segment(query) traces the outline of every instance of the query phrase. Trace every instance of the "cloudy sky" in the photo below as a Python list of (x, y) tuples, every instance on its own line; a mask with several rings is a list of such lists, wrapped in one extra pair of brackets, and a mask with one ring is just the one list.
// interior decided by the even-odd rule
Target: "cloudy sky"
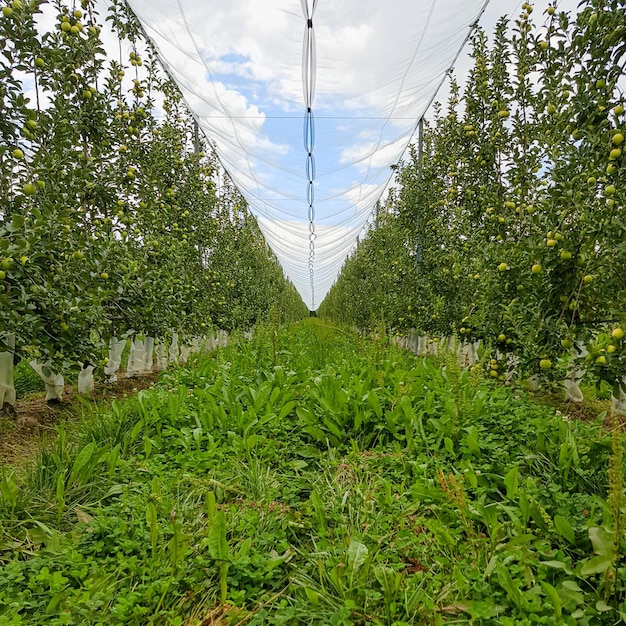
[[(315, 228), (314, 293), (310, 282), (307, 157), (304, 145), (303, 46), (306, 28), (304, 10), (314, 3), (308, 0), (262, 0), (130, 0), (129, 4), (140, 18), (206, 134), (215, 142), (221, 160), (248, 201), (270, 246), (309, 307), (317, 308), (331, 286), (391, 176), (390, 166), (400, 160), (419, 119), (426, 111), (468, 35), (469, 27), (485, 9), (485, 0), (332, 0), (319, 0), (313, 19), (315, 38), (315, 89), (312, 108), (315, 121), (315, 179), (314, 190)], [(480, 20), (488, 33), (501, 15), (518, 15), (522, 3), (510, 0), (491, 0)], [(457, 75), (461, 80), (471, 65), (464, 51), (458, 58)], [(542, 0), (534, 5), (538, 23), (548, 3)], [(576, 9), (574, 0), (558, 3), (562, 10)], [(445, 87), (438, 96), (445, 100)]]

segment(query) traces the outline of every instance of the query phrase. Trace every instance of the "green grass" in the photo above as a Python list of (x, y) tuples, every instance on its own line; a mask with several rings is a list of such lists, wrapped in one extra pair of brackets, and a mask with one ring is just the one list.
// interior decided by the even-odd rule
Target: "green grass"
[(619, 560), (621, 519), (615, 494), (622, 471), (614, 453), (611, 499), (606, 490), (612, 440), (598, 425), (564, 420), (551, 408), (535, 404), (521, 392), (495, 385), (448, 362), (436, 363), (310, 319), (291, 328), (262, 328), (250, 343), (241, 341), (166, 374), (154, 389), (86, 415), (75, 433), (59, 436), (55, 449), (41, 453), (37, 467), (23, 480), (3, 469), (0, 516), (0, 625), (115, 624), (199, 624), (210, 615), (214, 624), (290, 625), (523, 624), (616, 624), (623, 620), (625, 576)]

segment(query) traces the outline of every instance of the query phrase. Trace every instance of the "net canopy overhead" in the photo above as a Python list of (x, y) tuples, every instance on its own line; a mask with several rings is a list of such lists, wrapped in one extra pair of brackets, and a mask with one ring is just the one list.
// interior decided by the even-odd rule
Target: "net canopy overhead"
[(227, 0), (128, 0), (206, 136), (211, 140), (222, 163), (249, 204), (270, 247), (309, 308), (314, 311), (326, 295), (390, 179), (392, 165), (399, 161), (421, 119), (485, 6), (486, 0), (430, 0), (416, 3), (409, 0), (344, 0), (337, 2), (310, 0)]

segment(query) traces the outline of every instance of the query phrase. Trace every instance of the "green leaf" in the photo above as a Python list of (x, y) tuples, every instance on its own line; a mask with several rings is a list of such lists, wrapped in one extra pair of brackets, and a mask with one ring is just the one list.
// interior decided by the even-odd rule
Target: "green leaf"
[(369, 405), (372, 409), (377, 417), (380, 419), (382, 418), (382, 410), (379, 398), (375, 391), (371, 390), (366, 396)]
[(17, 503), (18, 486), (12, 479), (12, 477), (3, 471), (2, 474), (2, 479), (0, 482), (0, 493), (2, 497), (11, 507), (15, 507)]
[(212, 558), (216, 560), (223, 561), (228, 560), (230, 555), (229, 551), (229, 547), (226, 536), (226, 519), (223, 511), (217, 512), (209, 529), (208, 538), (209, 551)]
[(515, 499), (518, 493), (519, 480), (518, 477), (518, 467), (514, 466), (504, 477), (504, 481), (507, 491), (507, 497), (510, 499)]
[(521, 592), (519, 582), (513, 580), (507, 568), (502, 564), (500, 562), (496, 568), (496, 573), (498, 578), (498, 582), (518, 608), (524, 609), (527, 604), (526, 599)]
[(481, 449), (479, 443), (479, 434), (478, 429), (474, 426), (470, 426), (467, 430), (466, 444), (470, 454), (480, 457), (481, 455)]
[(571, 544), (575, 544), (575, 534), (573, 529), (571, 525), (567, 519), (557, 514), (554, 518), (554, 525), (558, 532), (563, 537)]
[(58, 506), (61, 508), (63, 507), (65, 503), (64, 499), (65, 493), (65, 476), (64, 472), (60, 472), (57, 474), (56, 487), (56, 497)]
[(596, 555), (609, 556), (613, 559), (615, 552), (614, 534), (601, 527), (594, 526), (589, 528), (588, 534), (593, 546), (594, 551)]
[(368, 548), (363, 544), (355, 540), (351, 540), (348, 549), (347, 557), (348, 567), (355, 573), (365, 562), (369, 553)]
[(103, 500), (114, 495), (119, 495), (123, 493), (124, 489), (123, 485), (119, 484), (115, 484), (110, 487), (106, 494), (102, 498)]
[(292, 401), (289, 401), (284, 405), (280, 411), (278, 416), (279, 420), (282, 420), (288, 416), (292, 411), (296, 405), (296, 402)]
[(213, 520), (217, 511), (217, 500), (215, 496), (215, 491), (208, 491), (206, 499), (206, 507), (207, 517), (209, 518), (209, 522), (213, 522)]
[(304, 588), (308, 601), (314, 606), (318, 606), (319, 604), (319, 593), (316, 591), (308, 587)]
[(73, 464), (68, 483), (71, 484), (79, 477), (79, 484), (84, 484), (90, 476), (80, 476), (83, 469), (87, 467), (91, 459), (96, 448), (96, 444), (92, 441), (80, 450)]
[(585, 577), (604, 572), (613, 564), (613, 557), (610, 555), (600, 555), (587, 560), (582, 567), (580, 571), (581, 576)]
[(302, 428), (303, 432), (304, 432), (312, 436), (317, 442), (326, 444), (327, 438), (326, 433), (319, 428), (311, 425), (309, 425)]
[(302, 407), (296, 407), (296, 414), (300, 419), (308, 424), (312, 424), (315, 423), (315, 419), (313, 415), (309, 409)]
[(561, 600), (557, 591), (552, 585), (542, 580), (541, 585), (542, 589), (553, 605), (554, 611), (556, 617), (561, 617), (562, 613), (562, 605)]
[(540, 565), (554, 569), (562, 569), (565, 573), (572, 574), (571, 570), (567, 564), (561, 561), (553, 560), (547, 561), (539, 561)]

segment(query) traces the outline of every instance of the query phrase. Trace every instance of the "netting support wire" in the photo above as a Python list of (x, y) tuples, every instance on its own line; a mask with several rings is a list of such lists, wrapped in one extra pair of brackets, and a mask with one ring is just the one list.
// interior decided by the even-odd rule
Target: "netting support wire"
[(313, 152), (315, 137), (315, 128), (312, 108), (316, 83), (316, 55), (315, 34), (313, 26), (313, 18), (317, 4), (317, 0), (301, 0), (302, 9), (306, 21), (303, 44), (302, 65), (303, 94), (306, 109), (304, 121), (304, 146), (306, 153), (306, 173), (307, 179), (306, 198), (308, 206), (309, 230), (309, 258), (308, 265), (310, 278), (311, 298), (311, 310), (315, 311), (315, 288), (314, 281), (315, 243), (316, 238), (315, 227), (314, 189), (315, 171), (315, 164)]

